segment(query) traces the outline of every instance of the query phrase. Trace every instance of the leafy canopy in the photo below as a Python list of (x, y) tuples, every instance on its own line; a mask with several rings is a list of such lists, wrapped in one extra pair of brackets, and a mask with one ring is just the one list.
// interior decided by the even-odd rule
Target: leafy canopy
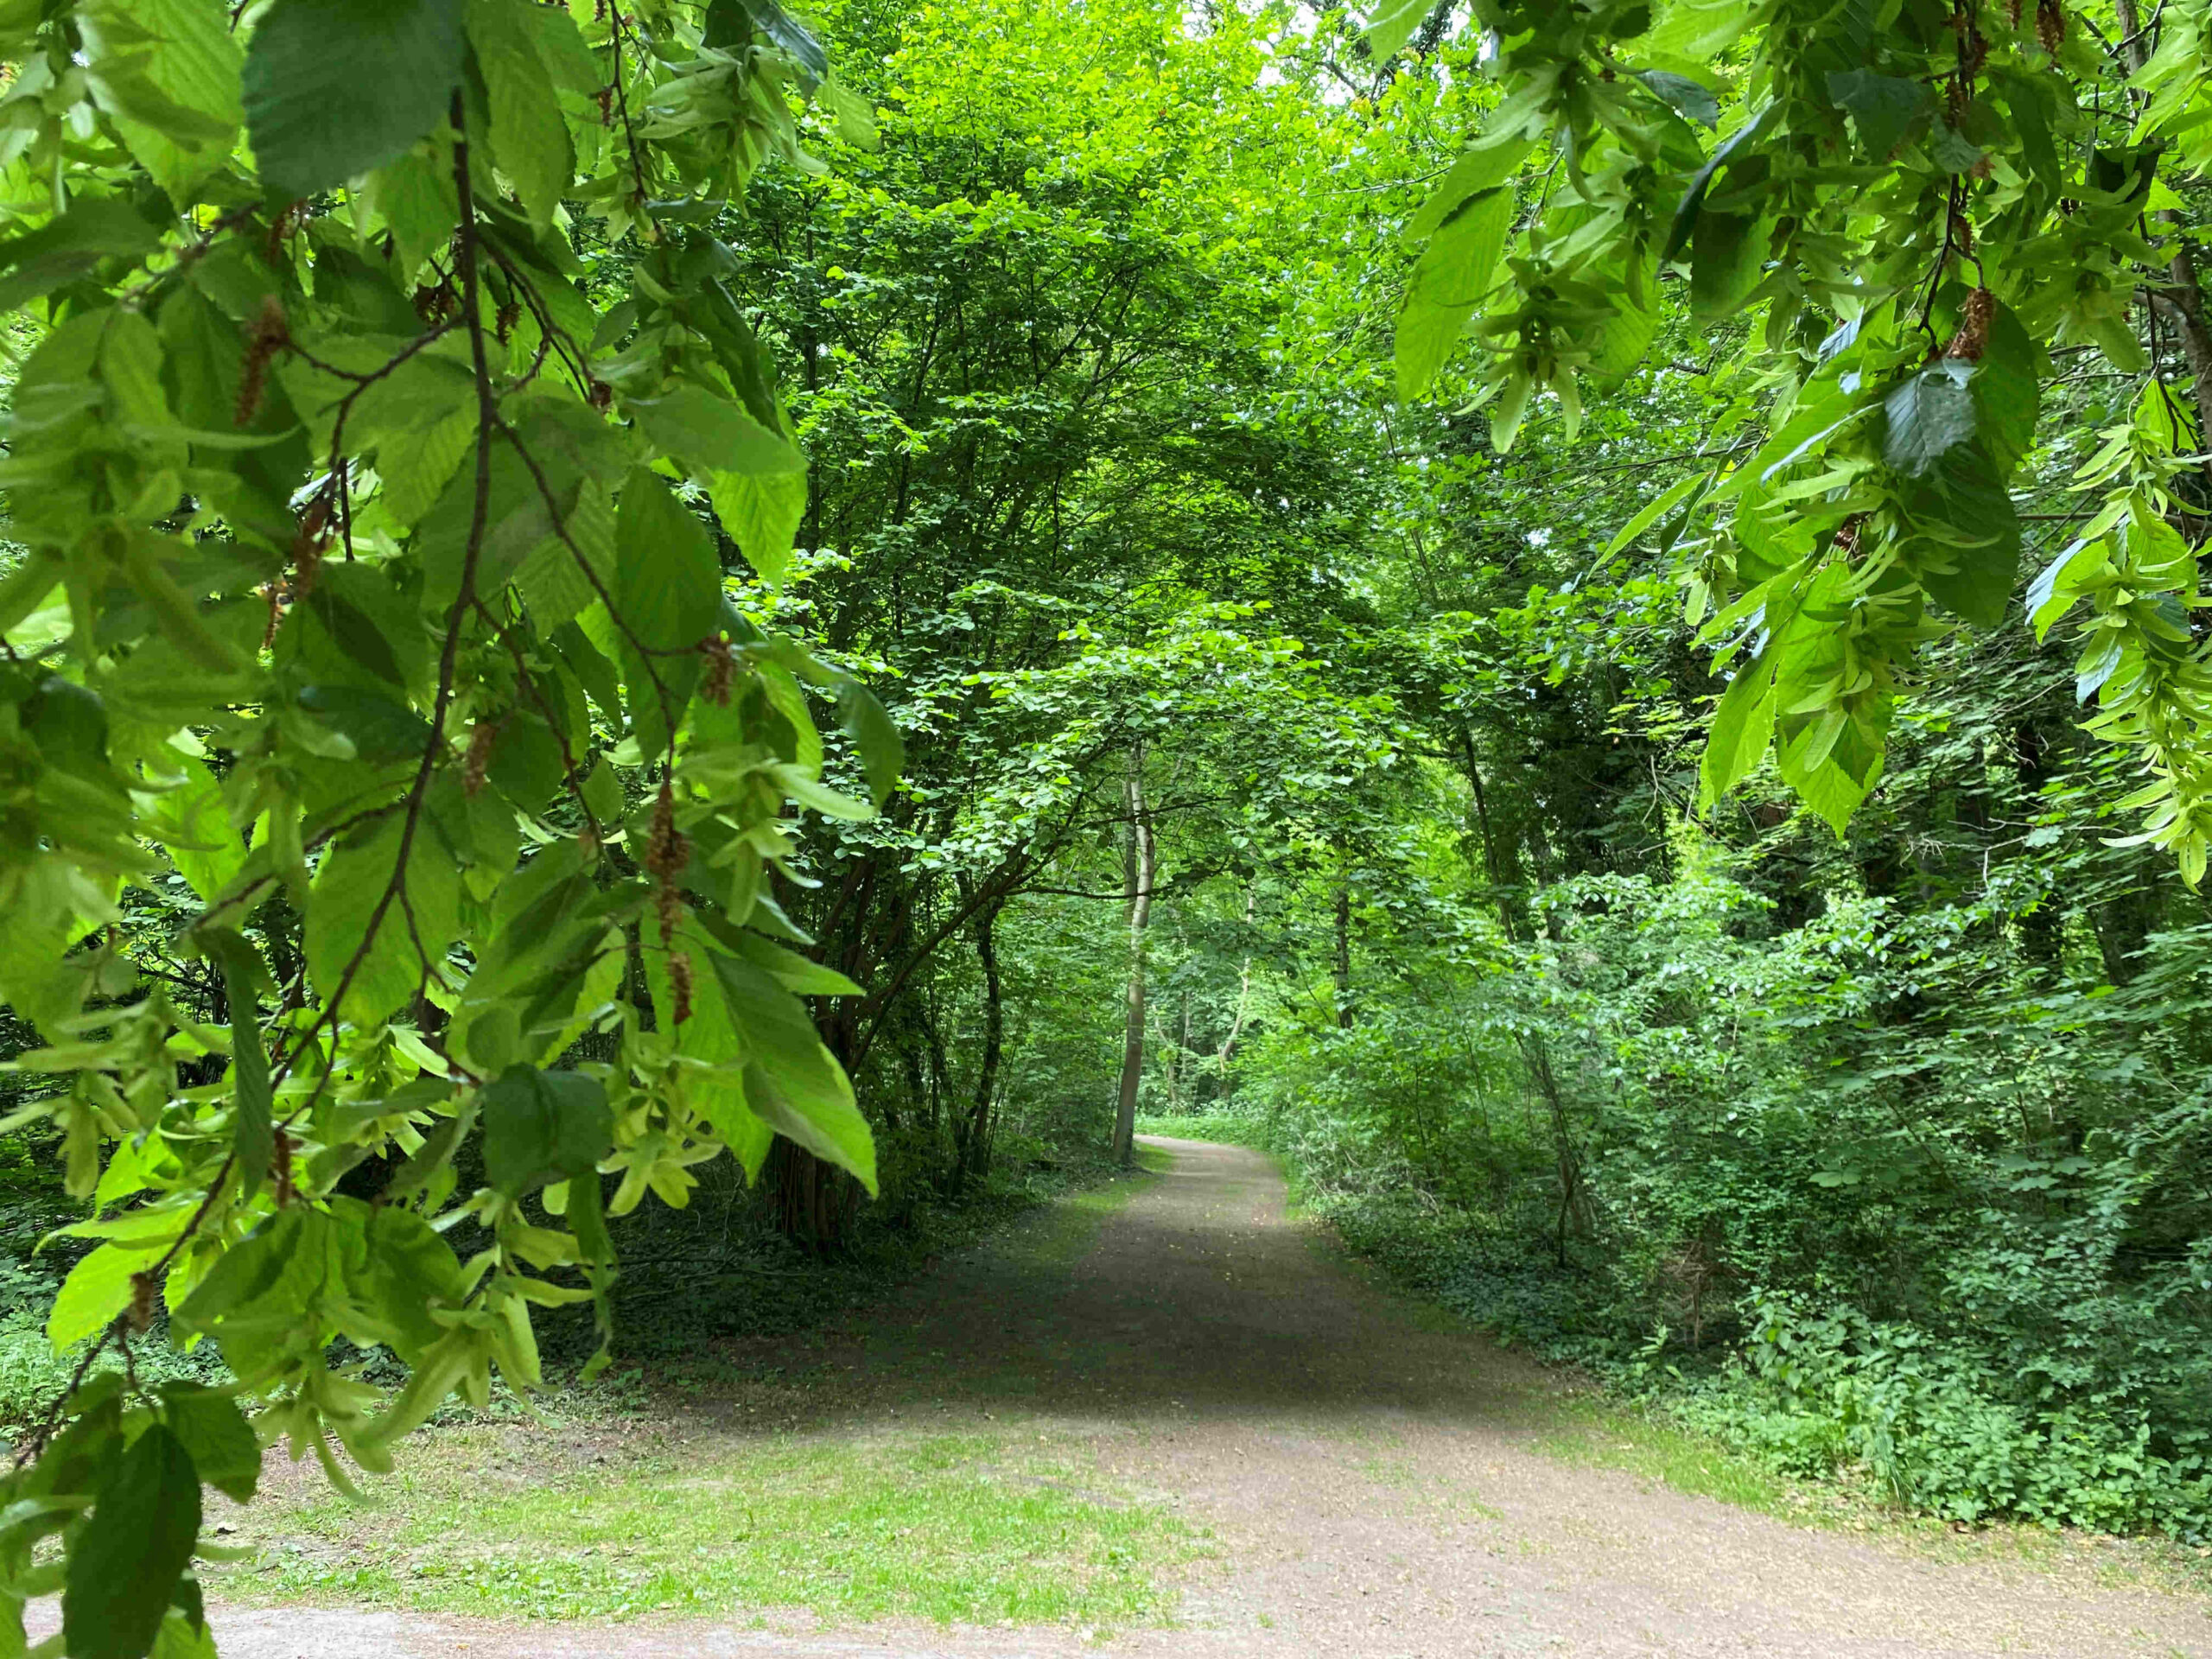
[[(2212, 855), (2212, 664), (2189, 620), (2203, 601), (2183, 517), (2203, 496), (2198, 456), (2212, 383), (2177, 381), (2138, 337), (2132, 307), (2212, 366), (2175, 184), (2212, 161), (2207, 13), (2201, 6), (2162, 7), (2155, 54), (2133, 4), (1911, 0), (1840, 7), (1824, 0), (1476, 0), (1469, 49), (1497, 84), (1496, 102), (1408, 230), (1420, 247), (1396, 327), (1401, 393), (1428, 391), (1464, 336), (1478, 342), (1471, 387), (1503, 451), (1540, 391), (1579, 422), (1583, 385), (1614, 385), (1650, 351), (1672, 291), (1732, 358), (1719, 372), (1742, 406), (1764, 406), (1766, 435), (1715, 454), (1716, 467), (1635, 519), (1615, 550), (1654, 528), (1690, 556), (1689, 608), (1729, 685), (1715, 712), (1700, 786), (1708, 804), (1771, 754), (1798, 797), (1839, 828), (1879, 781), (1897, 689), (1948, 620), (1992, 626), (2012, 603), (2023, 559), (2022, 488), (2055, 356), (2094, 351), (2127, 375), (2152, 371), (2139, 404), (2101, 433), (2071, 481), (2084, 494), (2068, 545), (2030, 585), (2026, 606), (2039, 632), (2082, 611), (2079, 686), (2092, 729), (2139, 753), (2143, 840), (2171, 851), (2194, 882)], [(1378, 54), (1398, 50), (1431, 8), (1391, 4), (1373, 13), (1367, 40)]]
[[(0, 1651), (22, 1652), (24, 1599), (59, 1590), (71, 1655), (208, 1652), (194, 1576), (203, 1487), (250, 1496), (264, 1442), (372, 1470), (448, 1395), (540, 1384), (531, 1308), (604, 1300), (614, 1265), (605, 1220), (654, 1193), (681, 1205), (692, 1165), (727, 1149), (754, 1172), (779, 1133), (874, 1186), (872, 1139), (799, 995), (854, 988), (787, 947), (807, 944), (775, 900), (798, 807), (860, 818), (872, 805), (825, 780), (808, 693), (831, 700), (857, 739), (856, 779), (880, 804), (899, 766), (898, 735), (867, 690), (747, 619), (723, 589), (731, 550), (777, 581), (805, 499), (805, 464), (714, 221), (767, 162), (816, 170), (800, 123), (868, 143), (870, 116), (775, 0), (647, 1), (623, 10), (511, 0), (89, 0), (0, 7), (0, 293), (20, 354), (1, 477), (16, 550), (0, 575), (0, 731), (7, 803), (0, 840), (0, 993), (44, 1043), (12, 1064), (45, 1085), (3, 1128), (51, 1122), (92, 1243), (53, 1307), (56, 1349), (89, 1339), (76, 1379), (0, 1481)], [(218, 1345), (235, 1385), (143, 1387), (129, 1355), (164, 1306), (174, 1339)], [(339, 1336), (404, 1361), (411, 1379), (389, 1402), (329, 1358)]]

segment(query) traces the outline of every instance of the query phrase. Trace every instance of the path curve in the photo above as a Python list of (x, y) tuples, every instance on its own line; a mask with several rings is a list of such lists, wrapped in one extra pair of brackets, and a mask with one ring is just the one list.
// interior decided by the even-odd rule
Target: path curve
[[(2067, 1550), (2039, 1567), (1991, 1549), (1941, 1560), (1909, 1541), (1799, 1526), (1547, 1456), (1540, 1446), (1543, 1372), (1382, 1292), (1315, 1248), (1311, 1230), (1285, 1217), (1283, 1183), (1266, 1159), (1224, 1146), (1154, 1139), (1174, 1163), (1109, 1220), (1077, 1261), (1055, 1267), (1014, 1249), (958, 1257), (835, 1339), (830, 1355), (855, 1383), (840, 1414), (849, 1429), (879, 1434), (959, 1411), (1020, 1411), (1096, 1438), (1103, 1462), (1128, 1484), (1171, 1497), (1185, 1518), (1214, 1529), (1224, 1554), (1191, 1573), (1179, 1628), (1122, 1634), (1105, 1651), (1135, 1656), (1771, 1656), (1775, 1659), (1912, 1659), (1992, 1655), (2101, 1659), (2212, 1655), (2212, 1602), (2100, 1582), (2093, 1548)], [(232, 1609), (216, 1615), (226, 1659), (407, 1659), (495, 1652), (505, 1659), (635, 1659), (649, 1654), (810, 1659), (868, 1654), (907, 1659), (1046, 1659), (1102, 1651), (1080, 1631), (952, 1631), (899, 1624), (798, 1635), (702, 1624), (519, 1625), (381, 1613)]]

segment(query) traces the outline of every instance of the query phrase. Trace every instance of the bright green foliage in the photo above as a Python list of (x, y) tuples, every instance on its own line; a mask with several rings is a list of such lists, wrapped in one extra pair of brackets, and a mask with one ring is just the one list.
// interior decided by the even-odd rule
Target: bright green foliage
[[(1716, 452), (1718, 467), (1672, 537), (1696, 563), (1692, 610), (1731, 685), (1717, 713), (1700, 788), (1708, 806), (1771, 753), (1800, 799), (1840, 829), (1880, 780), (1896, 694), (1948, 617), (1988, 627), (2004, 618), (2021, 564), (2023, 463), (2037, 446), (2038, 390), (2067, 356), (2094, 348), (2121, 375), (2146, 375), (2140, 407), (2078, 471), (2075, 543), (2041, 575), (2031, 601), (2038, 629), (2086, 607), (2079, 672), (2092, 730), (2138, 753), (2148, 779), (2129, 801), (2193, 883), (2212, 855), (2212, 761), (2196, 569), (2169, 522), (2202, 493), (2199, 429), (2212, 408), (2212, 353), (2176, 188), (2207, 162), (2208, 30), (2196, 8), (2160, 8), (2153, 31), (2133, 3), (1834, 5), (1818, 0), (1719, 6), (1695, 0), (1478, 0), (1472, 10), (1497, 100), (1411, 228), (1428, 239), (1408, 281), (1397, 334), (1402, 394), (1422, 392), (1463, 330), (1481, 342), (1471, 374), (1499, 449), (1510, 446), (1535, 391), (1554, 395), (1573, 425), (1585, 385), (1608, 386), (1647, 354), (1670, 283), (1686, 282), (1690, 317), (1717, 334), (1730, 395), (1764, 419), (1766, 435)], [(1515, 209), (1513, 194), (1465, 200), (1532, 145), (1543, 188), (1521, 211), (1502, 273), (1492, 217)], [(1407, 38), (1406, 7), (1376, 11), (1369, 44), (1387, 55)], [(2182, 374), (2158, 365), (2162, 327), (2187, 344)], [(2139, 295), (2151, 313), (2149, 351), (2129, 315)]]
[[(0, 995), (40, 1039), (12, 1067), (43, 1083), (8, 1125), (59, 1128), (69, 1192), (94, 1209), (48, 1324), (56, 1351), (92, 1340), (0, 1487), (0, 1652), (20, 1651), (23, 1599), (60, 1590), (68, 1653), (204, 1652), (194, 1557), (203, 1487), (249, 1496), (265, 1442), (380, 1470), (390, 1443), (448, 1397), (541, 1382), (533, 1308), (604, 1300), (614, 1268), (601, 1177), (684, 1202), (683, 1169), (731, 1148), (752, 1173), (778, 1131), (874, 1186), (872, 1137), (800, 996), (856, 988), (763, 937), (802, 944), (768, 887), (791, 870), (792, 804), (861, 819), (873, 806), (830, 788), (803, 683), (835, 703), (880, 804), (899, 768), (897, 731), (858, 683), (757, 626), (725, 594), (736, 552), (772, 575), (788, 557), (805, 468), (767, 356), (725, 283), (738, 258), (706, 226), (772, 157), (810, 168), (789, 90), (822, 93), (865, 137), (865, 111), (832, 82), (814, 38), (766, 0), (570, 9), (518, 0), (273, 0), (232, 12), (215, 0), (87, 1), (0, 12), (12, 78), (0, 103), (0, 288), (21, 351), (3, 468), (16, 554), (0, 579), (0, 728), (9, 801), (0, 852)], [(217, 1346), (233, 1381), (220, 1391), (118, 1370), (164, 1306), (175, 1339)], [(329, 1356), (340, 1336), (412, 1368), (389, 1402)]]

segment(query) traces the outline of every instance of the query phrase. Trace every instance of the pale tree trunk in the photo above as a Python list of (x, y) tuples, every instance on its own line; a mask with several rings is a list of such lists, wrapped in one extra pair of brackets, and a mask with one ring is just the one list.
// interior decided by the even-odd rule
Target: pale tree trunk
[(1146, 943), (1156, 866), (1155, 846), (1145, 805), (1142, 745), (1132, 749), (1124, 792), (1128, 817), (1124, 851), (1124, 872), (1129, 946), (1129, 969), (1123, 1055), (1111, 1154), (1126, 1166), (1134, 1162), (1135, 1120), (1145, 1050)]
[[(1230, 1029), (1215, 1056), (1221, 1082), (1226, 1084), (1228, 1065), (1234, 1054), (1247, 1019), (1252, 973), (1253, 958), (1248, 950), (1242, 961), (1239, 996)], [(1248, 887), (1244, 921), (1249, 931), (1253, 923), (1255, 912), (1257, 882), (1256, 877)]]
[(1334, 904), (1334, 979), (1337, 1025), (1347, 1030), (1354, 1024), (1351, 989), (1349, 857), (1340, 854)]

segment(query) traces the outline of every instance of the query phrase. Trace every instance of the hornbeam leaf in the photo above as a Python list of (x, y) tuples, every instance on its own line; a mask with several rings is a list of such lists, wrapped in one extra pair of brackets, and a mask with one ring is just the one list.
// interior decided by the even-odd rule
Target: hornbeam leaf
[(473, 0), (467, 15), (467, 33), (487, 91), (491, 113), (490, 143), (498, 167), (513, 184), (532, 220), (546, 224), (574, 178), (575, 166), (569, 133), (549, 73), (534, 38), (537, 21), (548, 10), (526, 0)]
[(1445, 220), (1429, 242), (1411, 274), (1397, 321), (1395, 344), (1397, 391), (1402, 399), (1409, 401), (1424, 394), (1452, 353), (1469, 317), (1490, 292), (1514, 217), (1516, 201), (1512, 191), (1500, 188), (1473, 196)]
[(1370, 53), (1377, 60), (1389, 58), (1401, 49), (1436, 9), (1439, 0), (1381, 0), (1366, 25), (1365, 36)]
[(1829, 73), (1826, 81), (1832, 103), (1850, 114), (1861, 146), (1871, 161), (1885, 162), (1913, 128), (1934, 110), (1934, 93), (1925, 83), (1883, 75), (1866, 68)]
[(1717, 128), (1719, 114), (1718, 98), (1711, 90), (1688, 77), (1655, 69), (1637, 72), (1636, 77), (1664, 102), (1688, 118), (1710, 129)]
[(249, 137), (264, 183), (273, 196), (288, 200), (310, 196), (395, 161), (444, 118), (462, 75), (465, 48), (461, 0), (275, 0), (254, 29), (244, 69), (244, 105)]
[(120, 1457), (99, 1487), (92, 1518), (67, 1558), (62, 1608), (64, 1642), (72, 1659), (140, 1659), (151, 1647), (193, 1550), (200, 1522), (200, 1484), (189, 1453), (168, 1428), (156, 1424), (142, 1433)]
[(1885, 430), (1883, 457), (1892, 468), (1914, 478), (1926, 476), (1946, 453), (1974, 437), (1977, 427), (1975, 402), (1968, 387), (1974, 366), (1960, 359), (1946, 359), (1907, 378), (1885, 398)]

